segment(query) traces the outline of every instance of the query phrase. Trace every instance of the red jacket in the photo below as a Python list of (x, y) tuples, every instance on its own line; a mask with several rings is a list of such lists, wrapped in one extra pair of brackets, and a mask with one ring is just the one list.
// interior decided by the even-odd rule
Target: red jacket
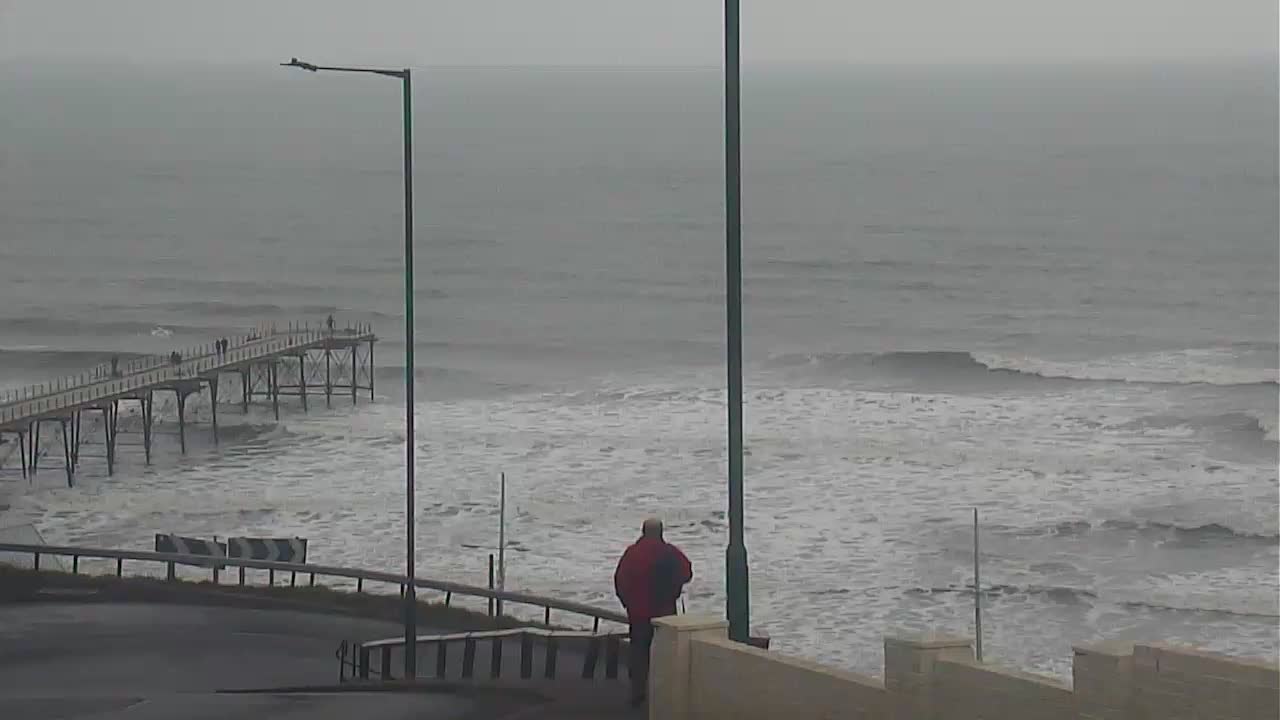
[[(633, 623), (647, 622), (653, 618), (675, 614), (677, 601), (683, 586), (692, 579), (692, 569), (690, 561), (678, 548), (657, 538), (642, 537), (627, 549), (619, 561), (615, 574), (615, 591), (627, 611), (629, 621)], [(662, 580), (659, 565), (660, 560), (664, 560), (670, 577)]]

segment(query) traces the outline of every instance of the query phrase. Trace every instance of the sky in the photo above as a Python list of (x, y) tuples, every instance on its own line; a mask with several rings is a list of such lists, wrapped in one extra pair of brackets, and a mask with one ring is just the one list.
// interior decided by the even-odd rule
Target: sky
[[(408, 65), (538, 65), (719, 66), (722, 60), (722, 0), (179, 0), (0, 0), (0, 61), (116, 61), (150, 63), (261, 63), (296, 55), (316, 62), (389, 63)], [(1275, 58), (1277, 53), (1277, 0), (741, 0), (743, 65), (1006, 63), (1044, 63)]]

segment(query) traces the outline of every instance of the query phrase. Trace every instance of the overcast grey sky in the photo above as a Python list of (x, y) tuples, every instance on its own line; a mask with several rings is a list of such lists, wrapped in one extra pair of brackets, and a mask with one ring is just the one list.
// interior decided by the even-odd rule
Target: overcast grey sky
[[(719, 65), (721, 54), (722, 0), (0, 0), (0, 60), (85, 58), (141, 61), (262, 62), (295, 55), (320, 61), (506, 65), (527, 64)], [(1275, 57), (1277, 40), (1277, 0), (742, 0), (744, 62), (760, 64), (1070, 61)]]

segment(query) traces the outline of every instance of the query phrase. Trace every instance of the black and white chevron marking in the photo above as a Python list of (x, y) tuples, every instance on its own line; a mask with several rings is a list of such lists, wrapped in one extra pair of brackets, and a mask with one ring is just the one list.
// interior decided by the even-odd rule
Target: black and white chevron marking
[[(159, 534), (155, 534), (155, 551), (159, 552), (216, 557), (225, 557), (229, 548), (226, 544), (213, 541), (187, 537), (171, 534)], [(187, 563), (207, 567), (209, 563), (199, 562)]]
[(307, 540), (303, 538), (285, 538), (281, 539), (261, 538), (229, 538), (228, 543), (230, 557), (294, 563), (306, 563), (306, 556)]

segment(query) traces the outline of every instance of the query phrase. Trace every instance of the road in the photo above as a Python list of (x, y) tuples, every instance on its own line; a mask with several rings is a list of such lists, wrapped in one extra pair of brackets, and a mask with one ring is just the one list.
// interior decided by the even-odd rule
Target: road
[[(0, 717), (39, 720), (90, 718), (97, 720), (304, 718), (315, 720), (360, 717), (369, 719), (498, 717), (510, 710), (511, 699), (443, 693), (395, 692), (276, 693), (228, 694), (218, 690), (336, 685), (338, 668), (334, 652), (340, 641), (394, 636), (401, 627), (387, 622), (293, 611), (162, 604), (117, 603), (37, 602), (0, 605)], [(421, 627), (424, 634), (438, 631)]]

